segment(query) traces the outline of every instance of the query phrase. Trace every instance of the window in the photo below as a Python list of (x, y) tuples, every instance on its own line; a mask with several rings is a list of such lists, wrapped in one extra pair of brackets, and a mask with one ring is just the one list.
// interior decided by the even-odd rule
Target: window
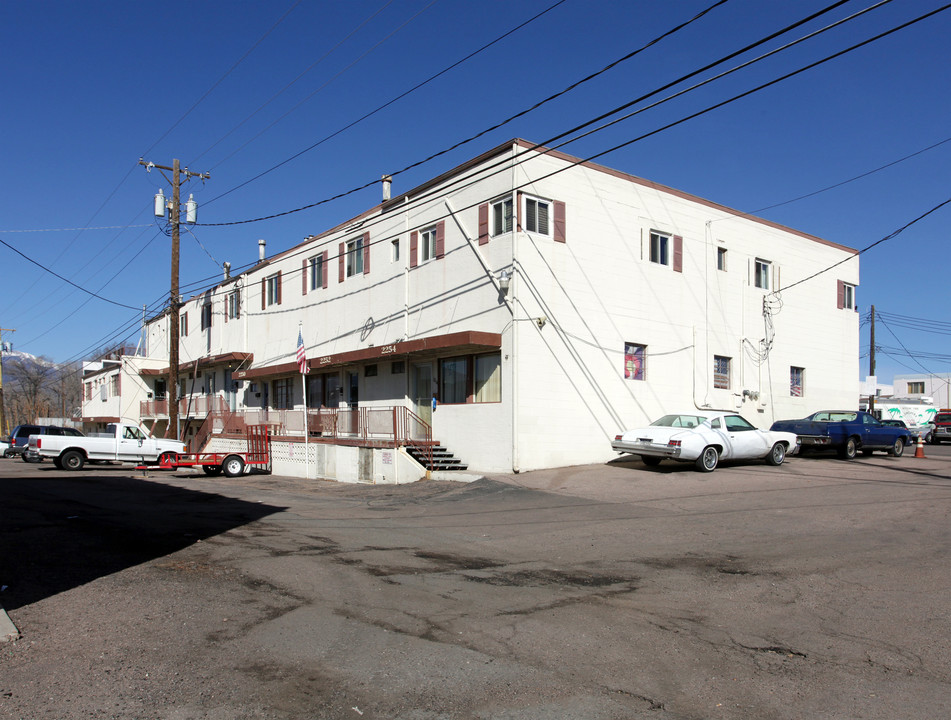
[(111, 376), (110, 382), (111, 386), (111, 392), (112, 396), (117, 397), (120, 395), (120, 389), (121, 377), (119, 373), (115, 375)]
[(85, 383), (85, 398), (88, 402), (92, 400), (93, 388), (93, 383)]
[(351, 277), (364, 272), (364, 238), (362, 237), (349, 241), (346, 245), (346, 277)]
[(400, 241), (398, 237), (391, 242), (391, 262), (398, 262), (400, 258)]
[(405, 373), (405, 361), (393, 361), (391, 364), (391, 374), (401, 374)]
[(180, 314), (180, 319), (179, 332), (181, 338), (187, 336), (188, 330), (188, 317), (187, 312)]
[(669, 265), (669, 246), (670, 236), (652, 231), (650, 234), (650, 261), (658, 264), (665, 265)]
[(202, 305), (201, 320), (201, 329), (204, 330), (209, 329), (212, 325), (212, 305), (209, 300)]
[(273, 399), (273, 408), (278, 409), (284, 409), (291, 408), (292, 390), (292, 379), (288, 378), (274, 380), (273, 385), (274, 394)]
[(370, 365), (366, 365), (364, 369), (364, 373), (365, 377), (374, 377), (378, 375), (378, 367), (375, 363)]
[(439, 402), (448, 404), (457, 403), (466, 403), (468, 394), (467, 389), (467, 361), (465, 357), (444, 359), (440, 361), (440, 385)]
[(474, 361), (474, 377), (475, 381), (474, 396), (474, 402), (480, 403), (485, 402), (501, 402), (501, 357), (499, 353), (489, 355), (475, 356)]
[(916, 381), (914, 382), (908, 382), (908, 394), (925, 394), (925, 385), (924, 381)]
[(714, 388), (723, 389), (730, 389), (730, 385), (731, 358), (722, 356), (714, 356)]
[(322, 287), (322, 280), (324, 273), (324, 259), (322, 255), (310, 258), (309, 263), (310, 268), (309, 285), (309, 290), (315, 290)]
[(837, 293), (837, 307), (840, 309), (856, 310), (855, 299), (855, 286), (840, 280), (836, 282), (838, 283)]
[(238, 319), (240, 316), (240, 294), (237, 289), (229, 294), (228, 299), (228, 304), (227, 317), (230, 319)]
[(646, 346), (633, 343), (625, 343), (624, 348), (624, 375), (625, 379), (638, 380), (645, 380), (645, 372)]
[(504, 233), (511, 232), (513, 228), (513, 204), (511, 198), (498, 201), (492, 204), (492, 235), (500, 235)]
[(550, 213), (550, 202), (536, 199), (537, 198), (525, 197), (525, 230), (531, 232), (546, 235), (550, 235), (550, 225), (549, 221)]
[(717, 269), (720, 271), (726, 271), (727, 267), (727, 249), (718, 246), (717, 251)]
[(804, 394), (804, 368), (792, 366), (790, 369), (790, 395), (793, 397), (802, 397)]
[(770, 288), (769, 278), (771, 263), (768, 261), (757, 259), (755, 260), (754, 277), (754, 281), (755, 287), (767, 290)]
[(436, 257), (436, 227), (434, 226), (421, 232), (420, 237), (420, 246), (421, 258), (420, 262), (425, 262)]
[(279, 289), (279, 275), (272, 275), (266, 279), (266, 305), (269, 306), (278, 303)]
[(726, 415), (724, 418), (724, 424), (727, 431), (731, 432), (754, 431), (756, 428), (744, 418), (738, 415)]

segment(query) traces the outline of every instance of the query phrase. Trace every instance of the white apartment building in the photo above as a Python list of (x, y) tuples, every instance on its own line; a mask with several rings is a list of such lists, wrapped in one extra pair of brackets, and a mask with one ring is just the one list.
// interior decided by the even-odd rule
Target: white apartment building
[(928, 397), (932, 398), (936, 408), (951, 408), (951, 373), (931, 373), (927, 374), (894, 375), (893, 384), (895, 394), (913, 398)]
[[(640, 178), (515, 139), (270, 258), (189, 301), (180, 309), (180, 386), (198, 424), (208, 411), (278, 413), (284, 435), (303, 441), (304, 387), (295, 359), (299, 330), (308, 356), (307, 406), (312, 412), (346, 410), (353, 430), (349, 443), (373, 452), (315, 461), (326, 477), (380, 479), (380, 463), (392, 461), (372, 424), (398, 425), (397, 412), (431, 427), (431, 436), (475, 472), (510, 472), (611, 460), (611, 440), (622, 428), (646, 424), (665, 413), (700, 408), (734, 409), (761, 428), (826, 407), (857, 407), (859, 323), (856, 301), (860, 262), (854, 250)], [(158, 363), (142, 375), (154, 399), (163, 396), (170, 317), (166, 314), (147, 323), (147, 356)], [(313, 454), (338, 435), (342, 415), (333, 433), (323, 419), (309, 425)], [(145, 404), (144, 418), (162, 430), (162, 412)]]
[(156, 385), (147, 379), (148, 374), (164, 368), (167, 373), (168, 361), (136, 355), (133, 348), (124, 348), (108, 358), (83, 363), (82, 376), (83, 389), (82, 410), (82, 424), (84, 432), (99, 432), (104, 430), (106, 425), (124, 419), (138, 420), (140, 416), (142, 402), (150, 398)]

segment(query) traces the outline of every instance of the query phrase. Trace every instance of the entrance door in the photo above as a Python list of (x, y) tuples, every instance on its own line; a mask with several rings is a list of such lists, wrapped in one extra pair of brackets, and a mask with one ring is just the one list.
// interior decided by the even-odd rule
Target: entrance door
[(349, 408), (350, 420), (349, 427), (351, 434), (357, 434), (359, 429), (358, 422), (359, 386), (359, 372), (348, 372), (348, 391), (347, 400)]
[(229, 409), (233, 413), (236, 409), (236, 395), (235, 384), (233, 380), (231, 369), (225, 369), (224, 374), (225, 399)]
[(432, 425), (433, 372), (431, 363), (412, 365), (411, 392), (411, 399), (413, 403), (413, 412), (429, 425)]

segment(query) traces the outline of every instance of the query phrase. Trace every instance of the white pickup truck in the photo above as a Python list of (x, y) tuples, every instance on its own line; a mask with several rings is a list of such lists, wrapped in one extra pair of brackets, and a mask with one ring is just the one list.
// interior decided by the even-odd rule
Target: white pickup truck
[(172, 460), (179, 454), (185, 452), (185, 444), (175, 440), (152, 437), (137, 424), (112, 423), (107, 426), (106, 432), (79, 437), (47, 435), (32, 435), (29, 439), (29, 448), (35, 450), (41, 457), (52, 458), (57, 468), (68, 470), (79, 470), (89, 461), (161, 462), (165, 460)]

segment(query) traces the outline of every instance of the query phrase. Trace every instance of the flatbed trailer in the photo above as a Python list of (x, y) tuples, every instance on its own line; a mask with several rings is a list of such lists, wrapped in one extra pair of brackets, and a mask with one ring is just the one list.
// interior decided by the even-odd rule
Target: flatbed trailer
[(247, 450), (243, 452), (209, 452), (170, 454), (164, 455), (156, 465), (140, 465), (137, 469), (171, 469), (199, 467), (208, 475), (215, 476), (223, 473), (226, 477), (236, 477), (242, 475), (248, 466), (262, 466), (266, 470), (270, 470), (271, 461), (270, 454), (270, 442), (268, 425), (247, 426)]

